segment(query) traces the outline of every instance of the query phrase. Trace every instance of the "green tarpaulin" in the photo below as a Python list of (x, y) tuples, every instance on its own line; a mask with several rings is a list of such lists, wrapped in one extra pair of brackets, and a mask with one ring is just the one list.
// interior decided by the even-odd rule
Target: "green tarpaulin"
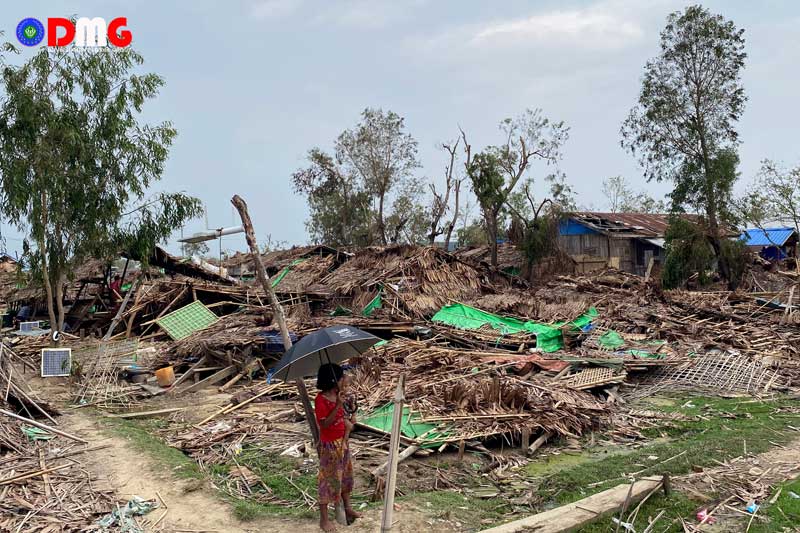
[[(447, 324), (462, 329), (477, 329), (487, 325), (505, 335), (523, 332), (534, 333), (537, 339), (537, 347), (546, 352), (553, 352), (563, 348), (563, 339), (561, 328), (566, 323), (557, 323), (550, 325), (521, 320), (510, 317), (503, 317), (462, 304), (451, 304), (444, 307), (432, 317), (433, 321)], [(591, 323), (598, 315), (597, 310), (592, 307), (585, 313), (569, 324), (575, 329), (581, 329)]]
[(626, 355), (630, 355), (642, 359), (653, 359), (658, 360), (666, 358), (666, 354), (662, 353), (654, 353), (642, 350), (631, 349), (631, 350), (624, 351)]
[(372, 301), (366, 305), (362, 311), (362, 315), (365, 317), (369, 317), (376, 309), (380, 309), (382, 305), (382, 288), (380, 288), (378, 293)]
[[(438, 426), (434, 424), (424, 423), (418, 421), (418, 415), (410, 413), (409, 407), (405, 406), (403, 409), (403, 416), (401, 420), (401, 433), (408, 438), (420, 441), (423, 448), (433, 448), (438, 447), (443, 443), (447, 436), (446, 431), (434, 431)], [(394, 410), (394, 404), (390, 403), (373, 412), (363, 420), (358, 421), (363, 425), (367, 426), (382, 432), (391, 433), (392, 427), (392, 421)]]
[(271, 283), (272, 288), (276, 287), (290, 271), (292, 267), (304, 261), (306, 259), (303, 258), (295, 260), (288, 266), (283, 269)]
[(349, 316), (353, 315), (351, 310), (340, 305), (337, 305), (336, 309), (335, 309), (328, 315), (333, 316)]
[(623, 339), (620, 334), (613, 330), (609, 330), (598, 338), (598, 342), (603, 348), (612, 349), (616, 349), (622, 347), (625, 343)]

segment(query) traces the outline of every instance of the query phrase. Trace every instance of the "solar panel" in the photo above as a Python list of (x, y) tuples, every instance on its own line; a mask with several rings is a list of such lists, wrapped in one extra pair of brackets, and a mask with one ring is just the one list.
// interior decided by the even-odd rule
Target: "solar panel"
[(46, 377), (69, 376), (71, 369), (71, 348), (47, 348), (42, 350), (41, 357), (41, 377)]
[(19, 331), (28, 332), (34, 331), (40, 329), (40, 321), (30, 321), (28, 322), (21, 322)]

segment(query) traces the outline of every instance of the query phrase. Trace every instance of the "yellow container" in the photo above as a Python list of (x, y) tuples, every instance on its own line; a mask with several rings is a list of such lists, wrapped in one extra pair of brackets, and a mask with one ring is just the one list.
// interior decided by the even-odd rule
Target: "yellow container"
[(155, 371), (155, 376), (157, 380), (159, 386), (164, 387), (169, 387), (175, 382), (175, 378), (174, 371), (172, 366), (168, 366)]

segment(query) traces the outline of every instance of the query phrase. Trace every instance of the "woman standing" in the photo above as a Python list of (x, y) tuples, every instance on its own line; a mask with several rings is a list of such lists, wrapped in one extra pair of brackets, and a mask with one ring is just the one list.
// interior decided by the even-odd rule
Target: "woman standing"
[(353, 487), (353, 471), (348, 442), (349, 434), (355, 422), (354, 414), (346, 416), (344, 406), (346, 393), (343, 369), (337, 364), (325, 364), (319, 368), (316, 387), (321, 391), (315, 399), (315, 416), (320, 429), (318, 486), (320, 509), (320, 528), (327, 533), (335, 531), (335, 526), (328, 516), (328, 505), (334, 506), (342, 499), (348, 523), (362, 516), (352, 509), (350, 498)]

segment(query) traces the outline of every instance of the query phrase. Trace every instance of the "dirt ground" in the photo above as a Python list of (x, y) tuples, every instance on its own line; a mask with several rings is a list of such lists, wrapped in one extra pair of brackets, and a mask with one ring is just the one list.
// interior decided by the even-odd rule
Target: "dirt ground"
[[(59, 421), (60, 429), (77, 434), (90, 441), (92, 446), (107, 444), (111, 446), (84, 454), (81, 459), (87, 470), (94, 473), (99, 483), (114, 489), (121, 501), (136, 495), (148, 499), (162, 499), (167, 505), (165, 518), (154, 531), (182, 533), (217, 532), (280, 532), (307, 533), (319, 531), (317, 520), (310, 518), (261, 518), (244, 522), (234, 516), (231, 505), (224, 501), (209, 482), (195, 479), (178, 479), (125, 439), (104, 430), (101, 412), (81, 409), (64, 409)], [(800, 439), (783, 446), (776, 447), (762, 454), (747, 458), (743, 475), (762, 477), (772, 485), (800, 474)], [(395, 532), (405, 533), (435, 531), (444, 533), (476, 529), (476, 524), (459, 523), (456, 509), (446, 518), (437, 518), (443, 509), (426, 509), (403, 503), (395, 513)], [(148, 410), (170, 406), (190, 406), (195, 417), (213, 412), (228, 395), (218, 395), (215, 389), (207, 389), (201, 393), (182, 398), (159, 398), (147, 403)], [(31, 386), (44, 398), (63, 405), (69, 397), (67, 383), (59, 380), (45, 380), (29, 377)], [(364, 509), (364, 517), (351, 526), (339, 526), (338, 530), (356, 533), (378, 531), (380, 527), (381, 508)], [(706, 531), (715, 532), (742, 531), (742, 517), (722, 509), (717, 514), (718, 522)], [(147, 517), (154, 522), (165, 511), (158, 508)], [(712, 481), (718, 474), (712, 469), (705, 472)], [(700, 490), (705, 489), (700, 482)]]
[[(279, 517), (258, 519), (244, 522), (234, 516), (231, 505), (224, 501), (207, 481), (192, 479), (177, 480), (171, 472), (165, 471), (150, 458), (138, 451), (125, 439), (103, 431), (99, 417), (104, 416), (96, 411), (63, 409), (58, 421), (60, 429), (77, 435), (91, 442), (91, 446), (110, 444), (109, 447), (89, 452), (81, 456), (84, 466), (96, 476), (98, 482), (114, 489), (121, 501), (136, 495), (148, 499), (164, 500), (167, 512), (163, 520), (153, 531), (181, 533), (217, 532), (222, 533), (277, 533), (281, 532), (312, 533), (320, 531), (317, 520)], [(446, 532), (463, 530), (462, 523), (435, 518), (422, 510), (403, 503), (394, 513), (395, 526), (392, 531), (403, 533), (429, 531)], [(28, 376), (29, 382), (40, 397), (63, 401), (69, 399), (68, 386), (65, 380), (52, 379), (46, 380)], [(368, 509), (363, 511), (364, 517), (350, 526), (338, 526), (338, 530), (359, 533), (380, 531), (381, 509)], [(208, 393), (169, 402), (172, 406), (185, 404), (204, 412), (219, 404), (221, 397), (209, 388)], [(156, 521), (165, 510), (160, 508), (151, 512), (147, 518)], [(158, 409), (160, 401), (155, 401), (149, 408)]]

